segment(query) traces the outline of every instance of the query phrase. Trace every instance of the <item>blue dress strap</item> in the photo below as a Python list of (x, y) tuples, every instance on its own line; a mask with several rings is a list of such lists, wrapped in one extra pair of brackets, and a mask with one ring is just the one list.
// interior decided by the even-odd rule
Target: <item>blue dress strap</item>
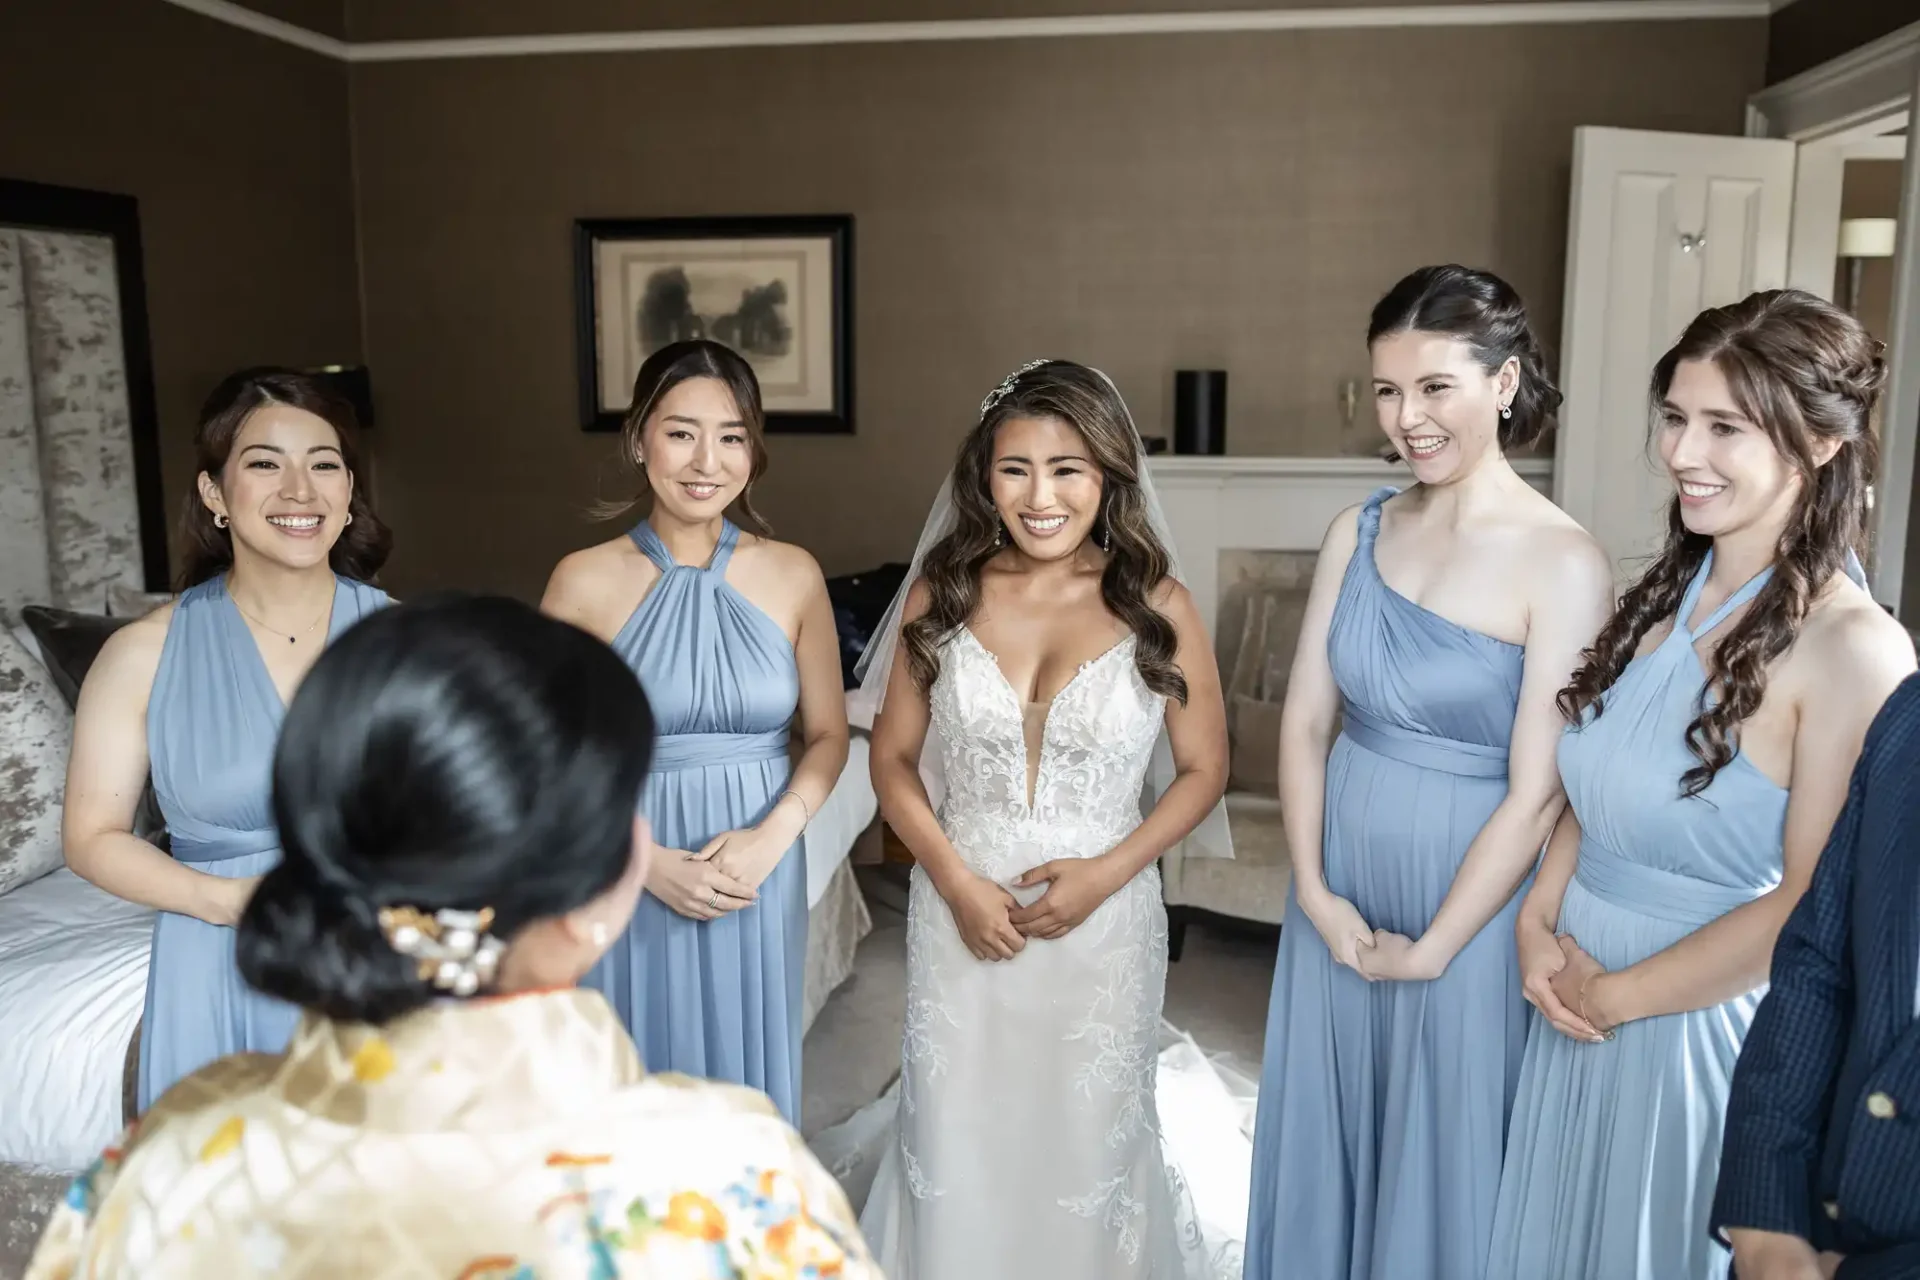
[(1751, 578), (1719, 605), (1705, 621), (1698, 626), (1690, 627), (1685, 624), (1696, 605), (1713, 563), (1713, 553), (1710, 549), (1689, 588), (1675, 622), (1675, 632), (1687, 635), (1692, 640), (1709, 634), (1735, 610), (1754, 598), (1773, 576), (1774, 568), (1771, 564)]
[[(663, 574), (681, 567), (648, 521), (642, 521), (630, 531), (629, 536), (639, 550), (648, 557)], [(723, 574), (738, 540), (739, 531), (731, 522), (723, 518), (721, 533), (705, 570), (712, 573)]]
[(1853, 582), (1864, 590), (1868, 588), (1868, 583), (1864, 568), (1856, 550), (1849, 548), (1844, 566), (1844, 571)]
[(1358, 537), (1362, 546), (1371, 542), (1377, 535), (1381, 514), (1381, 508), (1385, 501), (1397, 495), (1401, 491), (1397, 487), (1389, 485), (1380, 487), (1371, 493), (1362, 505), (1358, 519)]
[(639, 550), (664, 574), (676, 567), (676, 562), (649, 522), (643, 520), (630, 531), (629, 536)]
[(731, 521), (723, 518), (722, 529), (714, 551), (707, 566), (708, 572), (718, 575), (724, 575), (728, 563), (738, 543), (739, 530)]

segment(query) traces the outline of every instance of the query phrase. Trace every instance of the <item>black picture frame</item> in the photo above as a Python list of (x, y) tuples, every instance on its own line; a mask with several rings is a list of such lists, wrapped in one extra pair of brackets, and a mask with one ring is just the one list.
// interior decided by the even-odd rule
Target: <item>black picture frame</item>
[(112, 240), (121, 314), (121, 328), (133, 467), (146, 591), (166, 591), (169, 583), (166, 501), (161, 478), (158, 412), (155, 392), (138, 201), (131, 196), (0, 177), (0, 225), (23, 229), (102, 235)]
[(767, 432), (790, 434), (853, 434), (853, 219), (851, 214), (579, 219), (573, 224), (578, 397), (580, 424), (588, 432), (617, 432), (623, 421), (633, 370), (625, 370), (625, 388), (616, 399), (604, 389), (600, 318), (606, 313), (597, 291), (597, 252), (601, 245), (616, 243), (766, 240), (821, 241), (827, 261), (823, 272), (831, 296), (826, 309), (825, 381), (832, 387), (827, 405), (783, 408), (778, 386), (762, 375)]

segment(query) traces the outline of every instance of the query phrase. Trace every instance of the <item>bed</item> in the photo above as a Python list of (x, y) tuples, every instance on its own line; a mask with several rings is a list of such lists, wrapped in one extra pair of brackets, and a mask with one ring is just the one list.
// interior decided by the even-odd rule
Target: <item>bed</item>
[[(153, 912), (115, 898), (62, 868), (0, 897), (0, 1082), (0, 1162), (63, 1174), (81, 1169), (117, 1134), (124, 1120), (135, 1034), (142, 1013)], [(804, 838), (809, 906), (805, 1025), (851, 972), (856, 945), (872, 928), (848, 855), (878, 813), (868, 776), (866, 740), (856, 734), (841, 778)]]
[[(58, 835), (74, 694), (105, 634), (163, 598), (143, 594), (166, 574), (165, 515), (146, 353), (126, 346), (145, 329), (124, 319), (141, 305), (126, 276), (122, 243), (111, 236), (16, 230), (0, 224), (0, 779), (0, 1102), (0, 1278), (10, 1271), (64, 1177), (85, 1166), (122, 1127), (145, 987), (153, 913), (99, 891), (64, 869)], [(856, 946), (872, 925), (848, 857), (877, 814), (864, 738), (855, 738), (843, 776), (804, 837), (810, 921), (803, 1018), (807, 1025), (851, 970)], [(136, 820), (136, 832), (163, 845), (164, 831)], [(42, 626), (54, 614), (62, 633)]]

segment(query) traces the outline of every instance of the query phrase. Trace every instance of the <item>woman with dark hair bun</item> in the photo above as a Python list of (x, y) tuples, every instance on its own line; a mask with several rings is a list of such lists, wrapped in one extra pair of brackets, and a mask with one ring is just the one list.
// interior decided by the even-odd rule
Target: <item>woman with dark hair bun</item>
[(1558, 700), (1567, 724), (1557, 752), (1569, 799), (1516, 925), (1526, 995), (1534, 1006), (1487, 1274), (1495, 1280), (1708, 1280), (1728, 1274), (1730, 1256), (1707, 1234), (1733, 1066), (1766, 985), (1775, 938), (1809, 882), (1845, 795), (1869, 724), (1892, 690), (1916, 668), (1912, 639), (1867, 593), (1858, 560), (1876, 459), (1870, 421), (1886, 375), (1880, 347), (1851, 316), (1807, 293), (1765, 292), (1700, 314), (1654, 368), (1651, 391), (1654, 440), (1674, 488), (1664, 548), (1622, 598)]
[[(196, 438), (197, 476), (178, 534), (184, 560), (178, 599), (114, 632), (88, 673), (79, 697), (68, 775), (63, 834), (67, 861), (75, 872), (121, 898), (157, 909), (139, 1051), (137, 1103), (142, 1110), (182, 1076), (230, 1052), (283, 1048), (298, 1010), (247, 989), (234, 966), (232, 928), (258, 879), (280, 859), (269, 803), (268, 767), (286, 701), (327, 643), (389, 599), (369, 582), (386, 559), (391, 540), (358, 482), (352, 406), (314, 378), (287, 370), (258, 367), (233, 374), (210, 393)], [(169, 833), (171, 857), (132, 833), (135, 807), (149, 775)]]
[(1282, 714), (1279, 781), (1295, 877), (1275, 967), (1257, 1118), (1246, 1270), (1248, 1280), (1297, 1277), (1385, 1280), (1482, 1280), (1507, 1127), (1528, 1025), (1515, 960), (1515, 899), (1564, 803), (1552, 752), (1561, 727), (1553, 700), (1604, 617), (1611, 597), (1611, 566), (1593, 539), (1515, 473), (1506, 455), (1535, 441), (1560, 401), (1520, 297), (1498, 276), (1457, 266), (1435, 266), (1407, 275), (1375, 306), (1368, 333), (1379, 426), (1418, 482), (1404, 493), (1386, 488), (1335, 518), (1319, 554)]
[(604, 997), (576, 986), (627, 926), (647, 873), (651, 842), (634, 809), (654, 752), (653, 715), (639, 684), (614, 654), (588, 634), (507, 599), (447, 598), (394, 607), (356, 626), (319, 661), (291, 705), (273, 764), (274, 808), (286, 854), (254, 893), (238, 925), (238, 964), (256, 988), (306, 1011), (284, 1055), (235, 1055), (196, 1072), (167, 1093), (76, 1185), (48, 1227), (31, 1274), (412, 1278), (595, 1275), (710, 1280), (747, 1274), (877, 1280), (839, 1189), (762, 1097), (744, 1089), (648, 1075)]

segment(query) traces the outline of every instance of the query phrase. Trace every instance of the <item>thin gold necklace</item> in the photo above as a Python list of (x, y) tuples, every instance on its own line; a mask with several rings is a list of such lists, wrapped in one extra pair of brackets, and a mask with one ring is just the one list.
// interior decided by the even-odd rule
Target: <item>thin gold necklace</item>
[(263, 622), (244, 607), (235, 595), (229, 592), (229, 597), (243, 616), (258, 626), (275, 635), (286, 639), (290, 645), (296, 643), (299, 638), (311, 632), (331, 611), (332, 603), (305, 628), (298, 632), (290, 634), (279, 630)]

